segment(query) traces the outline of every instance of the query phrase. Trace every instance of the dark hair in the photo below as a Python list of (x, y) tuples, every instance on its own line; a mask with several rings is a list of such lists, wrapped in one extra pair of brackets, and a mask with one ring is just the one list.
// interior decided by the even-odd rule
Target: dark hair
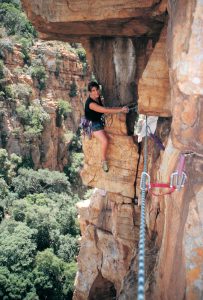
[(98, 89), (100, 88), (98, 83), (94, 81), (90, 81), (92, 82), (89, 82), (88, 86), (88, 90), (90, 93), (92, 89), (94, 86), (97, 90)]

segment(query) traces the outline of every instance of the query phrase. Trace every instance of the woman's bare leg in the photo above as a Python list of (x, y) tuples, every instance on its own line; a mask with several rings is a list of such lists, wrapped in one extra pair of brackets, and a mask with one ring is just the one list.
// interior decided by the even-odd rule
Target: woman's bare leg
[(94, 135), (96, 139), (100, 141), (101, 145), (101, 149), (102, 161), (106, 161), (107, 160), (107, 156), (108, 142), (108, 138), (104, 130), (100, 130), (98, 131), (94, 131), (93, 133), (93, 137)]

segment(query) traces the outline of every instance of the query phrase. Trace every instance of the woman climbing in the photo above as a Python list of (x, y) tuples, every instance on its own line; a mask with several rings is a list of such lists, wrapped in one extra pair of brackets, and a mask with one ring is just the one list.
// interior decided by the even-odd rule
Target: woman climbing
[(101, 144), (102, 169), (107, 173), (109, 169), (107, 161), (108, 138), (108, 137), (104, 129), (104, 125), (101, 118), (102, 118), (103, 114), (123, 113), (128, 113), (129, 109), (129, 108), (125, 106), (121, 108), (107, 108), (103, 107), (103, 104), (101, 100), (99, 86), (97, 82), (92, 81), (88, 85), (89, 96), (86, 101), (85, 106), (85, 115), (86, 119), (92, 122), (92, 134)]

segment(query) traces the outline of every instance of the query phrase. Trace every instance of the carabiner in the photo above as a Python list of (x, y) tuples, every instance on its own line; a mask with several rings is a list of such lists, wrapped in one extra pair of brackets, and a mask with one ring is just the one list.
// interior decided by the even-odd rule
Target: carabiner
[(179, 191), (182, 188), (180, 187), (184, 187), (185, 182), (187, 178), (186, 173), (184, 172), (182, 172), (179, 176), (178, 171), (175, 171), (177, 172), (173, 172), (171, 175), (170, 180), (170, 188), (175, 187), (175, 189)]
[[(146, 188), (150, 189), (151, 188), (150, 179), (150, 175), (146, 172), (143, 171), (141, 175), (140, 185), (140, 189), (142, 190), (146, 190)], [(147, 182), (148, 179), (148, 184)]]

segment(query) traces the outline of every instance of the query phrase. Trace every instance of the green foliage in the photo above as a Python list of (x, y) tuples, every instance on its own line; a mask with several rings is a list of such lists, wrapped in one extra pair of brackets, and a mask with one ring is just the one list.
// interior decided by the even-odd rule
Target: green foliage
[(90, 81), (94, 81), (98, 83), (98, 82), (93, 72), (92, 71)]
[(10, 184), (12, 180), (16, 175), (18, 168), (22, 161), (20, 157), (15, 154), (14, 153), (9, 156), (6, 150), (4, 149), (0, 149), (0, 177), (1, 177), (5, 180), (7, 184)]
[(88, 189), (85, 193), (84, 196), (84, 200), (89, 199), (90, 199), (91, 195), (92, 196), (94, 189), (90, 188), (92, 189)]
[(7, 100), (14, 100), (14, 95), (13, 90), (11, 85), (7, 85), (4, 89), (5, 97)]
[(66, 299), (72, 299), (73, 283), (76, 272), (75, 263), (67, 264), (56, 256), (51, 249), (47, 249), (44, 251), (38, 253), (36, 260), (36, 267), (34, 270), (35, 278), (35, 285), (38, 291), (38, 296), (39, 294), (40, 299), (59, 300)]
[(58, 106), (56, 110), (57, 115), (56, 116), (56, 125), (57, 127), (61, 127), (63, 120), (63, 118), (66, 119), (68, 115), (71, 111), (71, 106), (69, 102), (68, 104), (68, 102), (61, 99), (59, 99), (58, 102)]
[(63, 286), (63, 291), (67, 298), (66, 298), (67, 300), (70, 299), (70, 300), (72, 299), (72, 295), (74, 290), (74, 280), (76, 275), (77, 267), (76, 262), (72, 261), (72, 262), (66, 265), (66, 268), (64, 272), (65, 279), (64, 288)]
[(61, 60), (61, 56), (57, 51), (56, 58), (56, 68), (54, 72), (54, 73), (57, 79), (59, 77), (60, 71)]
[(30, 70), (31, 74), (31, 76), (32, 78), (37, 80), (38, 84), (39, 91), (40, 90), (41, 90), (45, 89), (46, 85), (46, 71), (44, 66), (40, 66), (36, 65), (37, 66), (31, 66)]
[(81, 47), (81, 48), (76, 49), (76, 52), (81, 62), (84, 63), (86, 62), (86, 53), (85, 49)]
[(36, 230), (33, 230), (27, 227), (24, 223), (12, 221), (9, 220), (4, 222), (5, 223), (1, 226), (0, 239), (0, 265), (7, 267), (9, 271), (17, 272), (26, 271), (32, 268), (36, 251), (36, 245), (34, 239), (34, 235), (36, 234)]
[(13, 53), (13, 44), (11, 40), (7, 38), (4, 38), (0, 40), (0, 58), (5, 59), (6, 53), (4, 52)]
[(19, 105), (16, 110), (22, 124), (23, 125), (25, 126), (25, 130), (24, 134), (27, 138), (31, 139), (36, 136), (40, 136), (39, 135), (43, 130), (46, 123), (46, 122), (50, 120), (49, 114), (45, 112), (45, 111), (42, 106), (38, 105), (29, 105), (31, 106), (27, 107), (24, 105)]
[(31, 155), (27, 156), (24, 156), (22, 159), (22, 163), (20, 165), (21, 168), (32, 169), (34, 168), (34, 163)]
[(6, 3), (11, 4), (15, 7), (19, 9), (20, 9), (21, 5), (20, 0), (0, 0), (0, 3)]
[(19, 299), (19, 300), (23, 299), (24, 300), (39, 300), (39, 298), (37, 294), (36, 295), (36, 290), (33, 283), (33, 277), (32, 273), (25, 271), (21, 271), (20, 273), (16, 273), (12, 271), (9, 271), (8, 268), (0, 266), (0, 299), (15, 300)]
[(9, 192), (9, 188), (6, 182), (3, 178), (0, 177), (0, 197), (1, 199), (7, 196)]
[(36, 246), (34, 238), (35, 230), (28, 228), (25, 224), (20, 222), (16, 222), (12, 220), (8, 220), (1, 223), (0, 240), (0, 293), (1, 299), (38, 299), (33, 284), (33, 277), (31, 272), (34, 265), (34, 261), (36, 253)]
[(30, 22), (28, 20), (25, 14), (21, 11), (20, 11), (18, 6), (10, 3), (0, 3), (0, 24), (5, 27), (8, 35), (18, 35), (26, 37), (36, 37), (36, 32), (34, 28)]
[(5, 96), (14, 100), (19, 99), (21, 101), (26, 103), (29, 102), (30, 96), (31, 98), (32, 91), (31, 87), (27, 84), (19, 83), (15, 84), (11, 84), (6, 86), (5, 89)]
[(30, 54), (29, 56), (29, 51), (30, 47), (34, 44), (33, 43), (32, 39), (23, 37), (18, 40), (18, 41), (21, 45), (21, 53), (22, 51), (23, 59), (24, 63), (28, 65), (29, 67), (31, 63)]
[(68, 113), (71, 112), (71, 107), (70, 103), (61, 99), (59, 99), (58, 102), (58, 111), (59, 115), (64, 116), (62, 117), (67, 118)]
[(8, 133), (6, 131), (2, 130), (0, 132), (0, 136), (3, 149), (4, 148), (6, 147), (8, 138)]
[(4, 78), (4, 65), (2, 60), (0, 60), (0, 80)]
[(87, 70), (88, 66), (86, 58), (86, 53), (85, 49), (80, 46), (80, 47), (76, 49), (76, 52), (79, 58), (82, 63), (83, 69), (83, 75), (85, 76), (87, 74)]
[[(9, 299), (40, 300), (44, 299), (55, 300), (59, 299), (64, 300), (72, 299), (76, 269), (75, 259), (78, 253), (78, 239), (79, 229), (77, 221), (75, 203), (79, 200), (78, 197), (72, 194), (69, 182), (64, 174), (57, 172), (53, 172), (46, 170), (18, 169), (21, 160), (14, 154), (9, 156), (5, 149), (0, 149), (0, 171), (5, 170), (3, 175), (0, 173), (0, 220), (2, 220), (0, 226), (0, 299)], [(16, 164), (15, 175), (14, 179), (12, 175), (12, 185), (9, 185), (4, 179), (7, 175), (7, 170)], [(6, 220), (3, 216), (7, 216)]]
[(71, 98), (77, 96), (77, 86), (75, 80), (72, 80), (74, 81), (70, 84), (70, 88), (69, 95)]
[(75, 238), (71, 235), (70, 234), (64, 235), (59, 235), (55, 234), (54, 236), (53, 247), (55, 250), (55, 252), (59, 258), (66, 262), (70, 262), (74, 260), (76, 255), (77, 255), (79, 248), (78, 242), (78, 238), (77, 237)]
[(69, 193), (70, 195), (70, 184), (65, 175), (65, 174), (55, 171), (50, 172), (49, 170), (45, 169), (41, 169), (37, 171), (25, 169), (20, 169), (18, 173), (20, 174), (17, 177), (13, 179), (13, 184), (15, 192), (18, 193), (19, 197), (24, 197), (29, 194), (40, 193), (45, 193), (43, 192), (52, 193)]
[(82, 153), (73, 152), (70, 157), (68, 167), (67, 174), (71, 183), (76, 183), (78, 180), (79, 173), (83, 164), (84, 154)]

